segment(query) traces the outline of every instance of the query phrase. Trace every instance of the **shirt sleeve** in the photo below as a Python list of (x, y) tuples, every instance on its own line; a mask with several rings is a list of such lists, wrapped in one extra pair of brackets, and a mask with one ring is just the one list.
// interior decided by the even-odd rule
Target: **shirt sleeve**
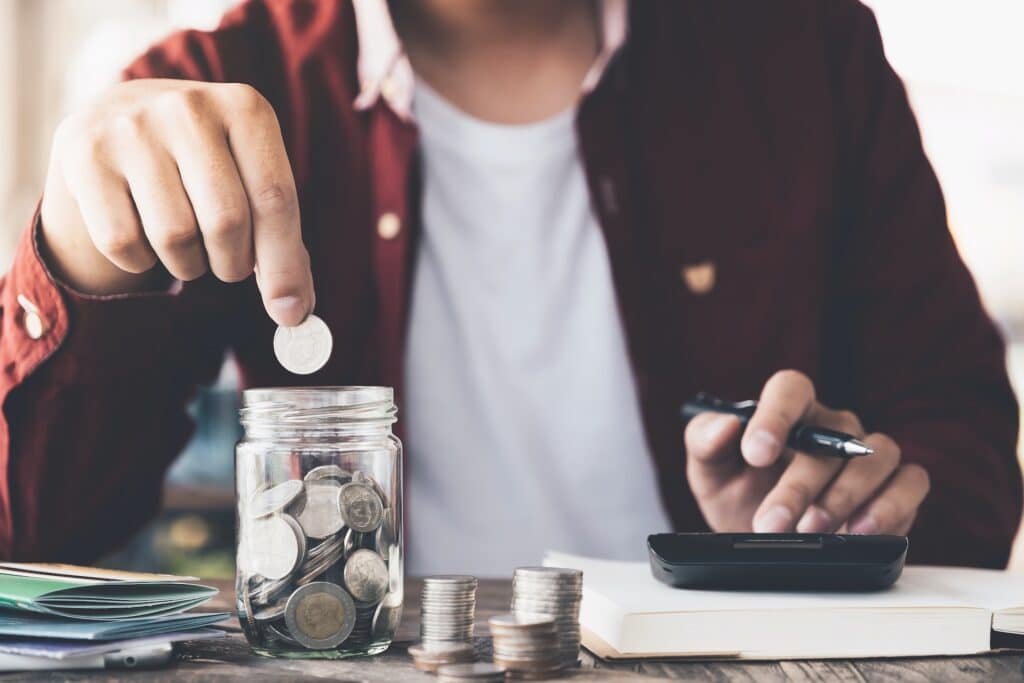
[[(124, 541), (158, 511), (164, 473), (189, 439), (194, 426), (184, 411), (198, 384), (215, 380), (229, 343), (229, 329), (235, 335), (246, 323), (238, 319), (244, 297), (258, 297), (252, 280), (230, 286), (207, 276), (171, 292), (89, 297), (68, 288), (53, 278), (38, 250), (39, 210), (21, 238), (11, 269), (0, 283), (0, 395), (3, 413), (0, 422), (0, 559), (88, 562)], [(171, 78), (245, 81), (257, 71), (251, 47), (270, 34), (268, 12), (262, 4), (248, 2), (228, 15), (220, 28), (211, 32), (189, 31), (175, 34), (143, 55), (125, 71), (125, 78)], [(261, 49), (273, 53), (272, 42), (263, 41)]]
[(913, 562), (1005, 567), (1022, 511), (1021, 473), (1015, 452), (1019, 411), (1008, 380), (1004, 344), (983, 308), (972, 278), (961, 260), (949, 232), (941, 189), (923, 150), (919, 132), (901, 81), (886, 61), (877, 25), (871, 12), (856, 2), (833, 3), (828, 45), (830, 64), (837, 87), (843, 227), (833, 246), (832, 345), (838, 355), (831, 360), (846, 393), (858, 407), (869, 430), (889, 433), (901, 447), (904, 461), (922, 464), (931, 476), (931, 492), (921, 509), (911, 534), (909, 558)]

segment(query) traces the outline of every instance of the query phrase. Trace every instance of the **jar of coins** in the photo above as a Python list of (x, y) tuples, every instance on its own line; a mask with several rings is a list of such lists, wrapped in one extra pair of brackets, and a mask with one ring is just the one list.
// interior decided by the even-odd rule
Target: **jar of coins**
[(239, 620), (247, 639), (257, 653), (269, 656), (335, 658), (382, 653), (390, 645), (400, 620), (403, 603), (402, 486), (402, 445), (391, 429), (397, 418), (392, 389), (379, 387), (312, 387), (245, 390), (240, 415), (245, 434), (236, 449), (237, 518), (238, 523), (236, 592)]

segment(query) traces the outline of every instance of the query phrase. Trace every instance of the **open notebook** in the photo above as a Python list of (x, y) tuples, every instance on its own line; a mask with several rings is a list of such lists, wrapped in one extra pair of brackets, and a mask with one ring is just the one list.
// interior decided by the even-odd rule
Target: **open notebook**
[(584, 576), (580, 621), (584, 646), (602, 658), (693, 657), (767, 659), (807, 659), (975, 654), (990, 650), (992, 631), (1024, 635), (1024, 575), (989, 570), (908, 566), (897, 584), (888, 591), (867, 593), (734, 592), (685, 590), (669, 587), (653, 579), (648, 564), (599, 560), (559, 553), (548, 553), (544, 564), (582, 569)]

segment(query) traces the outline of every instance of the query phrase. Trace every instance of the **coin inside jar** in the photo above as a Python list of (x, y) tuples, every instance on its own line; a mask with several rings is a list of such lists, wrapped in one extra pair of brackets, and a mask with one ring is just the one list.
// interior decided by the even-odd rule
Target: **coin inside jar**
[(302, 323), (293, 327), (278, 327), (274, 335), (273, 346), (278, 362), (287, 370), (293, 373), (302, 375), (311, 374), (322, 368), (330, 358), (333, 342), (330, 330), (324, 321), (316, 315), (310, 314)]
[(373, 487), (366, 483), (353, 481), (340, 487), (339, 494), (339, 505), (345, 524), (355, 531), (365, 533), (374, 531), (382, 525), (384, 514), (384, 509), (381, 499)]
[(339, 507), (339, 491), (341, 487), (337, 482), (331, 479), (309, 481), (305, 482), (305, 506), (297, 519), (306, 536), (316, 539), (324, 539), (337, 533), (343, 528), (344, 524)]
[(285, 614), (285, 622), (292, 637), (304, 646), (313, 649), (328, 649), (338, 646), (350, 635), (355, 625), (356, 613), (355, 605), (347, 592), (335, 584), (324, 582), (312, 582), (297, 589), (288, 599)]
[(339, 485), (352, 481), (354, 475), (337, 465), (330, 464), (318, 466), (312, 469), (305, 475), (304, 479), (306, 482), (326, 480), (332, 480), (338, 482)]
[(281, 512), (287, 507), (302, 503), (298, 500), (304, 493), (303, 481), (297, 480), (289, 480), (277, 485), (260, 491), (251, 497), (248, 507), (248, 515), (252, 518), (266, 517), (277, 512)]
[(388, 569), (382, 557), (372, 550), (362, 549), (354, 552), (348, 559), (345, 564), (343, 573), (345, 585), (352, 597), (361, 602), (374, 604), (380, 601), (384, 596), (388, 587)]
[(274, 516), (250, 521), (247, 533), (259, 541), (247, 544), (248, 564), (253, 571), (270, 580), (282, 579), (290, 574), (301, 562), (305, 553), (305, 537), (296, 521), (287, 515)]

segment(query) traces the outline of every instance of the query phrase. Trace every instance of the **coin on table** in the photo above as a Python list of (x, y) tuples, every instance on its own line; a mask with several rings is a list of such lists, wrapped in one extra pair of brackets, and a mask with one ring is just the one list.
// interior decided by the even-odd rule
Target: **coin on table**
[(370, 484), (353, 481), (342, 486), (339, 491), (339, 504), (344, 521), (348, 527), (357, 532), (366, 533), (374, 531), (382, 525), (384, 514), (383, 504), (379, 495)]
[(355, 550), (347, 560), (344, 567), (344, 577), (345, 585), (352, 597), (363, 603), (375, 604), (383, 598), (388, 589), (388, 569), (382, 557), (374, 551), (365, 549)]
[(446, 664), (438, 667), (436, 671), (439, 683), (471, 680), (476, 681), (492, 681), (499, 682), (505, 680), (505, 670), (489, 662), (476, 662), (474, 663)]
[(414, 665), (419, 670), (434, 673), (441, 666), (449, 664), (474, 662), (475, 658), (474, 648), (471, 643), (453, 642), (449, 643), (422, 643), (418, 645), (413, 645), (408, 648), (408, 653), (412, 657)]
[(265, 517), (280, 511), (298, 502), (299, 498), (304, 495), (304, 486), (301, 480), (289, 480), (282, 483), (260, 491), (253, 495), (249, 501), (248, 510), (249, 517), (254, 518)]
[(305, 482), (327, 480), (337, 481), (339, 485), (352, 481), (354, 475), (338, 465), (330, 464), (318, 466), (308, 471), (304, 478)]
[(282, 579), (290, 574), (302, 562), (305, 552), (305, 538), (297, 522), (286, 515), (276, 515), (271, 517), (250, 521), (246, 533), (251, 534), (254, 541), (246, 545), (249, 557), (247, 564), (253, 571), (270, 580)]
[(278, 327), (274, 336), (273, 345), (275, 354), (280, 364), (287, 370), (295, 374), (304, 375), (314, 373), (326, 364), (331, 354), (333, 342), (330, 330), (324, 321), (316, 315), (310, 314), (302, 323), (293, 327)]
[(330, 479), (322, 480), (306, 481), (305, 486), (305, 505), (301, 513), (297, 516), (297, 520), (307, 536), (314, 539), (324, 539), (340, 531), (344, 525), (339, 506), (339, 490), (341, 486), (336, 482)]
[(353, 600), (345, 590), (334, 584), (320, 581), (307, 584), (298, 589), (289, 597), (285, 613), (285, 622), (292, 637), (304, 646), (311, 649), (331, 649), (342, 643), (351, 633), (355, 625), (356, 611)]

